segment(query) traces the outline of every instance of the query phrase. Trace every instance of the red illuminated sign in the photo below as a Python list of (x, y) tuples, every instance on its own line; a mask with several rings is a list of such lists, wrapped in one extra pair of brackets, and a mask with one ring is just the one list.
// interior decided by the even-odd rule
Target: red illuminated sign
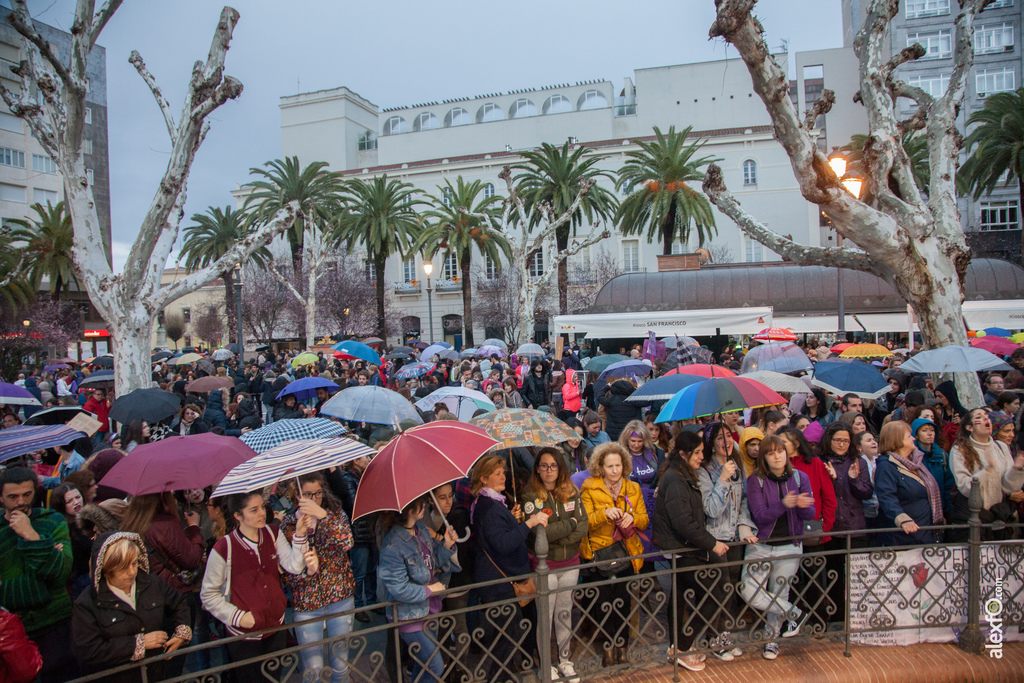
[(86, 338), (107, 337), (111, 336), (108, 330), (102, 329), (97, 329), (93, 330), (84, 330), (84, 337)]

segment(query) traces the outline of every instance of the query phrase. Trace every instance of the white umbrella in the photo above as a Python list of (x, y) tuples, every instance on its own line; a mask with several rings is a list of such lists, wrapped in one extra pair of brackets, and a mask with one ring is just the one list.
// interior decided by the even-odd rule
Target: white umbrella
[(485, 339), (481, 346), (493, 345), (508, 351), (508, 344), (504, 341), (500, 339), (496, 338), (489, 338)]
[(812, 391), (802, 379), (781, 373), (768, 370), (762, 370), (742, 374), (741, 376), (747, 378), (760, 382), (775, 391), (795, 394), (800, 393), (808, 394)]
[(546, 355), (546, 353), (540, 345), (532, 343), (528, 343), (521, 345), (516, 351), (517, 356), (537, 356), (542, 357)]
[(899, 367), (900, 371), (920, 373), (974, 372), (1012, 369), (1007, 363), (994, 354), (981, 348), (966, 346), (951, 345), (918, 353)]
[(220, 348), (212, 353), (211, 358), (215, 361), (221, 361), (228, 360), (234, 357), (235, 354), (229, 350), (225, 348)]
[(479, 408), (494, 410), (496, 406), (486, 395), (481, 392), (461, 386), (450, 386), (437, 389), (415, 403), (416, 407), (425, 412), (432, 409), (438, 403), (443, 403), (457, 416), (460, 421), (468, 421)]

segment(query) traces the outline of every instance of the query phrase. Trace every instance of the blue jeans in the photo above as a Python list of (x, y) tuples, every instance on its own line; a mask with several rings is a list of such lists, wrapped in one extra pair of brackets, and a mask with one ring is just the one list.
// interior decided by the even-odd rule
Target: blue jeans
[[(352, 632), (352, 612), (355, 600), (351, 597), (330, 604), (320, 609), (306, 612), (294, 611), (294, 621), (298, 622), (316, 618), (322, 620), (295, 627), (298, 643), (302, 645), (313, 643), (329, 638), (338, 638)], [(344, 639), (329, 643), (329, 656), (332, 673), (332, 683), (343, 683), (348, 680), (348, 647)], [(324, 666), (323, 645), (300, 650), (304, 671), (312, 670), (318, 677), (320, 671)], [(320, 680), (317, 676), (314, 680)]]
[[(407, 633), (401, 633), (401, 638), (409, 647), (412, 657), (412, 683), (419, 683), (423, 681), (432, 681), (440, 679), (444, 670), (443, 660), (438, 650), (436, 629), (428, 629), (425, 625), (423, 630)], [(424, 668), (429, 668), (434, 677), (422, 675)], [(426, 661), (426, 667), (422, 665)]]
[(355, 608), (361, 608), (377, 603), (377, 592), (376, 587), (377, 567), (379, 556), (377, 548), (373, 545), (360, 544), (355, 545), (349, 552), (349, 556), (355, 583)]

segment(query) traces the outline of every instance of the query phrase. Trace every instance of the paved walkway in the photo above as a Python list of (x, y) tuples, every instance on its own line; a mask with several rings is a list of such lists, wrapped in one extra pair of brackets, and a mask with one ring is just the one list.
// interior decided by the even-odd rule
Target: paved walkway
[[(783, 681), (787, 683), (838, 683), (853, 682), (876, 683), (1016, 683), (1024, 681), (1024, 641), (1004, 644), (1002, 659), (966, 654), (951, 644), (930, 644), (905, 647), (885, 647), (853, 646), (851, 658), (844, 657), (842, 643), (812, 640), (799, 644), (785, 643), (779, 658), (773, 661), (762, 660), (759, 652), (751, 650), (741, 658), (729, 663), (709, 659), (707, 667), (701, 674), (679, 668), (679, 680), (683, 683), (753, 683), (759, 681)], [(673, 681), (673, 668), (665, 664), (648, 664), (595, 679), (603, 682), (636, 683)]]

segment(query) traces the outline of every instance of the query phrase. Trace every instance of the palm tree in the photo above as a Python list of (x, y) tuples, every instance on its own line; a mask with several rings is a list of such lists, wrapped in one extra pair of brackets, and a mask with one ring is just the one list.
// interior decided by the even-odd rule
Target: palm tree
[[(194, 214), (191, 220), (194, 224), (185, 228), (183, 234), (185, 239), (180, 256), (185, 262), (185, 266), (189, 271), (207, 266), (217, 261), (237, 242), (246, 238), (255, 228), (243, 212), (234, 210), (229, 204), (223, 210), (219, 207), (209, 207), (206, 214)], [(225, 306), (229, 319), (235, 310), (235, 300), (232, 266), (219, 273), (225, 288)], [(265, 247), (250, 254), (249, 260), (264, 267), (272, 259), (269, 250)], [(231, 329), (233, 325), (228, 324), (228, 339), (231, 340)]]
[[(927, 136), (916, 131), (907, 131), (902, 134), (901, 144), (910, 161), (910, 166), (916, 186), (922, 193), (927, 194), (929, 189), (930, 168)], [(851, 137), (850, 143), (840, 148), (847, 153), (848, 171), (858, 174), (863, 178), (867, 172), (862, 165), (863, 151), (868, 135), (856, 134)], [(896, 196), (902, 196), (897, 183), (892, 179), (890, 186)], [(870, 203), (872, 199), (871, 195), (866, 192), (860, 197), (864, 201)]]
[[(606, 157), (587, 153), (586, 147), (578, 146), (570, 152), (568, 141), (560, 148), (544, 142), (539, 149), (521, 153), (526, 162), (512, 166), (520, 172), (514, 179), (520, 196), (523, 198), (526, 210), (533, 215), (534, 226), (543, 219), (540, 213), (531, 209), (545, 203), (549, 204), (555, 218), (561, 217), (573, 204), (584, 180), (596, 181), (601, 177), (612, 179), (611, 173), (596, 169), (595, 165)], [(596, 183), (584, 197), (571, 219), (556, 231), (556, 246), (560, 253), (567, 249), (570, 237), (583, 222), (594, 223), (597, 219), (610, 221), (616, 213), (617, 201), (615, 195)], [(567, 261), (563, 259), (558, 266), (558, 289), (560, 314), (567, 313), (568, 267)]]
[(30, 284), (24, 279), (23, 274), (19, 269), (23, 266), (22, 262), (24, 257), (21, 249), (17, 248), (9, 234), (0, 233), (0, 273), (4, 274), (0, 284), (0, 314), (5, 315), (11, 314), (25, 306), (33, 297), (34, 290)]
[(383, 339), (386, 334), (385, 289), (384, 269), (387, 258), (394, 254), (408, 254), (417, 242), (423, 226), (415, 207), (424, 203), (416, 189), (409, 183), (387, 178), (387, 174), (367, 180), (355, 179), (345, 184), (346, 209), (337, 216), (333, 238), (351, 250), (355, 244), (362, 244), (366, 251), (367, 259), (374, 265), (378, 320), (378, 335)]
[(450, 254), (455, 254), (460, 266), (464, 313), (464, 323), (466, 346), (475, 347), (473, 336), (472, 292), (470, 272), (471, 258), (473, 250), (497, 262), (502, 254), (507, 259), (511, 258), (511, 246), (503, 234), (493, 229), (480, 214), (489, 215), (496, 223), (500, 218), (500, 198), (496, 196), (484, 197), (485, 185), (480, 179), (467, 184), (460, 175), (454, 186), (446, 179), (444, 188), (439, 187), (442, 197), (432, 197), (433, 208), (425, 213), (428, 223), (414, 246), (414, 251), (422, 251), (429, 258), (442, 251), (445, 258)]
[(998, 185), (1002, 175), (1007, 174), (1003, 186), (1008, 186), (1016, 179), (1018, 183), (1020, 207), (1024, 207), (1024, 86), (1015, 91), (988, 95), (982, 109), (973, 113), (968, 119), (968, 126), (977, 125), (966, 138), (965, 149), (973, 151), (961, 168), (957, 178), (959, 189), (965, 194), (971, 194), (976, 202), (983, 195), (989, 195)]
[(263, 178), (248, 184), (252, 191), (246, 200), (243, 209), (251, 212), (251, 219), (260, 223), (270, 219), (277, 211), (293, 200), (298, 200), (300, 211), (288, 236), (295, 273), (301, 273), (305, 231), (307, 227), (325, 229), (340, 209), (344, 183), (339, 173), (327, 170), (328, 162), (315, 161), (302, 168), (296, 155), (282, 160), (275, 160), (265, 163), (266, 168), (251, 168), (249, 173)]
[(692, 127), (688, 127), (677, 133), (673, 125), (665, 135), (658, 127), (654, 128), (655, 140), (650, 142), (636, 141), (640, 149), (626, 154), (628, 159), (618, 173), (617, 190), (624, 190), (630, 194), (621, 203), (615, 217), (623, 235), (642, 235), (646, 229), (648, 242), (653, 242), (658, 235), (662, 239), (664, 256), (672, 253), (672, 245), (677, 237), (685, 243), (690, 239), (691, 225), (696, 228), (700, 245), (717, 233), (714, 216), (709, 200), (689, 185), (702, 182), (704, 178), (703, 166), (722, 160), (708, 156), (693, 158), (706, 141), (700, 140), (687, 144)]
[(11, 231), (10, 236), (13, 242), (24, 242), (23, 254), (28, 261), (26, 271), (32, 284), (37, 292), (44, 277), (49, 280), (52, 301), (58, 301), (62, 291), (66, 292), (72, 282), (77, 283), (72, 255), (73, 239), (74, 235), (71, 216), (65, 209), (65, 205), (62, 200), (55, 206), (48, 202), (45, 208), (40, 202), (30, 208), (38, 215), (37, 219), (13, 219), (9, 222), (18, 227)]

